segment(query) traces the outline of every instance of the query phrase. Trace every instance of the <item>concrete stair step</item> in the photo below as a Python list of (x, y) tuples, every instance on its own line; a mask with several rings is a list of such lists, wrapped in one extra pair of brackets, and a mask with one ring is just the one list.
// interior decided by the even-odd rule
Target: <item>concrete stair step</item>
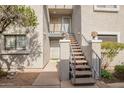
[(75, 42), (71, 42), (71, 44), (78, 44), (78, 42), (76, 40)]
[(77, 59), (75, 60), (81, 59), (85, 59), (85, 57), (83, 56), (75, 56), (73, 57), (71, 58), (73, 59)]
[(76, 79), (73, 78), (71, 79), (73, 84), (77, 85), (86, 84), (95, 84), (95, 80), (91, 77), (89, 78), (74, 78)]
[(77, 43), (75, 44), (71, 44), (71, 46), (79, 46), (79, 44)]
[(74, 41), (77, 42), (77, 40), (70, 40), (73, 44)]
[(76, 75), (77, 76), (83, 76), (87, 75), (91, 76), (92, 74), (92, 72), (90, 71), (75, 71), (75, 73), (72, 71), (71, 73)]
[(76, 46), (74, 45), (70, 47), (75, 48), (80, 48), (81, 49), (79, 45)]
[(82, 50), (80, 49), (74, 49), (71, 51), (76, 52), (82, 52)]
[(86, 65), (74, 65), (70, 64), (71, 68), (77, 70), (81, 71), (82, 70), (90, 70), (90, 66)]
[(90, 66), (86, 65), (76, 65), (76, 69), (90, 69)]
[(78, 55), (82, 54), (83, 56), (83, 53), (81, 52), (74, 52), (71, 54)]
[(72, 61), (72, 64), (81, 65), (88, 65), (88, 62), (85, 60), (76, 60), (76, 62), (75, 64), (73, 59)]

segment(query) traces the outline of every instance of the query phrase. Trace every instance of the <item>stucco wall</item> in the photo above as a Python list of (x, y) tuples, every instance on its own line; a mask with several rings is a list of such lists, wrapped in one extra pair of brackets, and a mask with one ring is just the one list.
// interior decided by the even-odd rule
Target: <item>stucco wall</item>
[(48, 14), (46, 6), (44, 6), (43, 10), (44, 8), (43, 12), (43, 16), (44, 14), (43, 19), (43, 67), (49, 62), (50, 56), (50, 43), (48, 35), (48, 29), (49, 31), (48, 26), (48, 16), (47, 12)]
[[(27, 54), (25, 54), (26, 50), (24, 53), (21, 51), (19, 52), (22, 52), (21, 56), (19, 53), (18, 55), (19, 51), (18, 52), (17, 50), (15, 55), (14, 53), (14, 55), (10, 53), (11, 54), (4, 54), (4, 55), (2, 54), (0, 58), (0, 62), (1, 62), (4, 68), (6, 68), (6, 64), (4, 63), (8, 62), (7, 65), (11, 67), (9, 68), (14, 68), (12, 67), (16, 68), (14, 67), (21, 69), (19, 70), (30, 69), (41, 69), (43, 66), (43, 6), (37, 6), (31, 5), (33, 6), (29, 6), (33, 9), (34, 9), (36, 16), (37, 16), (38, 24), (35, 30), (30, 30), (28, 34), (27, 34), (29, 42), (30, 43), (26, 43), (29, 44), (29, 49), (27, 50), (29, 50)], [(5, 50), (1, 47), (0, 46), (1, 50), (3, 50)], [(13, 62), (12, 63), (12, 64), (9, 63)], [(8, 28), (9, 29), (12, 27)], [(2, 53), (1, 51), (0, 52)]]
[[(123, 9), (124, 11), (124, 6), (121, 5), (120, 8), (119, 12), (94, 12), (94, 8), (93, 7), (95, 6), (91, 5), (84, 5), (82, 7), (81, 5), (81, 10), (82, 16), (81, 15), (82, 24), (81, 22), (82, 27), (81, 25), (82, 29), (82, 33), (85, 37), (87, 40), (91, 40), (91, 32), (93, 31), (97, 31), (98, 33), (101, 32), (108, 32), (110, 33), (113, 32), (111, 33), (115, 32), (120, 33), (120, 42), (123, 43), (124, 43), (124, 37), (123, 39), (124, 33), (124, 13)], [(122, 52), (119, 54), (118, 55), (110, 65), (110, 67), (112, 67), (117, 64), (124, 62), (124, 60), (123, 56), (124, 52)], [(82, 44), (83, 46), (83, 41)]]
[(74, 6), (73, 7), (72, 20), (72, 32), (74, 33), (79, 44), (81, 45), (81, 6), (80, 5), (76, 5)]
[(60, 53), (60, 52), (59, 39), (53, 39), (55, 40), (50, 40), (50, 59), (59, 59)]
[(31, 6), (32, 10), (33, 8), (35, 12), (37, 17), (38, 23), (38, 25), (36, 29), (38, 37), (37, 36), (39, 44), (39, 49), (41, 53), (40, 54), (37, 58), (33, 64), (34, 65), (30, 67), (33, 68), (42, 68), (43, 66), (43, 6), (35, 5)]
[(83, 5), (81, 9), (82, 15), (82, 23), (83, 31), (86, 36), (86, 37), (88, 40), (91, 39), (91, 35), (90, 37), (92, 31), (103, 32), (120, 32), (121, 36), (120, 34), (120, 41), (123, 42), (124, 42), (124, 38), (123, 37), (124, 33), (123, 29), (124, 31), (124, 21), (123, 17), (124, 15), (124, 11), (123, 13), (124, 6), (120, 6), (120, 8), (119, 12), (94, 12), (94, 9), (92, 5), (84, 5), (84, 7)]

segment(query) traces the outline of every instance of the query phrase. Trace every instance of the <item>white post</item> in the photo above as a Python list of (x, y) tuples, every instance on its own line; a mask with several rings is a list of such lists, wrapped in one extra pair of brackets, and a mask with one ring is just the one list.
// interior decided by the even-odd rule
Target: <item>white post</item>
[(70, 50), (70, 40), (61, 40), (59, 41), (60, 45), (60, 62), (59, 69), (60, 71), (59, 72), (60, 80), (69, 80), (69, 64)]
[[(93, 73), (94, 73), (94, 76), (96, 79), (99, 79), (100, 76), (100, 69), (99, 68), (100, 68), (100, 65), (101, 63), (99, 63), (100, 60), (99, 60), (99, 58), (101, 59), (101, 44), (100, 43), (102, 42), (102, 40), (93, 40), (91, 41), (91, 48), (92, 48), (92, 67), (93, 67)], [(94, 71), (94, 70), (96, 70)], [(99, 58), (98, 57), (99, 57)], [(96, 72), (95, 72), (96, 71)]]

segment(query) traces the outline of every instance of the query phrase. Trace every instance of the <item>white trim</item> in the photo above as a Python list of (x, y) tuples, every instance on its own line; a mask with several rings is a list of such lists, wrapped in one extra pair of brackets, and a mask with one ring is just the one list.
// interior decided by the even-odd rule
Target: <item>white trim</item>
[(95, 11), (108, 12), (118, 12), (120, 9), (119, 5), (116, 5), (116, 8), (100, 8), (96, 6), (98, 5), (94, 5), (94, 11)]
[(98, 36), (99, 34), (104, 35), (117, 35), (117, 42), (120, 42), (120, 32), (98, 32)]

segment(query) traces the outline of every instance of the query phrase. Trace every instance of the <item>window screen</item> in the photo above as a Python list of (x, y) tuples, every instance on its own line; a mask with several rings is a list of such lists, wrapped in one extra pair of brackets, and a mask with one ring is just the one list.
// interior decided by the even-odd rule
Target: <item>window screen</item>
[(98, 39), (102, 40), (104, 43), (106, 41), (117, 42), (117, 35), (98, 35)]

